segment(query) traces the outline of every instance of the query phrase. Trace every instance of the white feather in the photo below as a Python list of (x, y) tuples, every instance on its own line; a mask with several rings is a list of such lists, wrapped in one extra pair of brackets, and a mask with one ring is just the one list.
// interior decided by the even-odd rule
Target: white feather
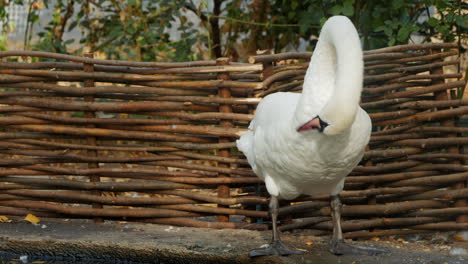
[[(293, 199), (300, 195), (330, 194), (336, 195), (343, 189), (345, 177), (360, 161), (370, 137), (371, 129), (371, 121), (366, 112), (358, 106), (362, 86), (363, 70), (362, 53), (357, 33), (351, 22), (346, 17), (334, 17), (326, 21), (306, 75), (302, 94), (292, 93), (275, 93), (264, 98), (258, 106), (254, 118), (249, 127), (249, 131), (237, 141), (238, 148), (243, 152), (256, 175), (264, 180), (270, 194), (286, 199)], [(297, 132), (297, 128), (318, 115), (330, 124), (322, 133), (316, 130)], [(346, 43), (346, 45), (336, 43), (337, 41)]]

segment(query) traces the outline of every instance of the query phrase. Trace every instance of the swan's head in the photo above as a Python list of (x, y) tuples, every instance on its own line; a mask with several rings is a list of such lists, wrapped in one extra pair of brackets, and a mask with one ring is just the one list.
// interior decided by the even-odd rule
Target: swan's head
[[(338, 135), (346, 132), (351, 127), (354, 122), (356, 116), (358, 105), (357, 101), (354, 105), (349, 105), (345, 108), (338, 109), (334, 108), (332, 112), (329, 109), (329, 104), (335, 104), (342, 105), (349, 104), (349, 102), (340, 102), (339, 98), (336, 99), (339, 101), (333, 101), (326, 105), (319, 114), (315, 114), (307, 115), (302, 115), (302, 119), (296, 119), (296, 131), (299, 133), (310, 133), (307, 131), (315, 131), (322, 134), (330, 136), (334, 135)], [(300, 117), (300, 115), (296, 115), (296, 118)]]
[(297, 128), (296, 131), (300, 133), (306, 131), (315, 130), (321, 133), (323, 133), (329, 124), (321, 119), (318, 115), (313, 118)]

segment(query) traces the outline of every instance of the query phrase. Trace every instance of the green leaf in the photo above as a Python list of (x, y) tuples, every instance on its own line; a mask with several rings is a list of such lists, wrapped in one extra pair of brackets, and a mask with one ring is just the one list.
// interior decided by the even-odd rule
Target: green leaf
[(397, 40), (401, 42), (403, 42), (407, 41), (410, 33), (410, 31), (407, 27), (403, 27), (399, 29), (397, 35)]
[(429, 26), (434, 27), (436, 27), (439, 23), (439, 22), (436, 18), (432, 17), (430, 17), (427, 22)]
[(351, 16), (354, 15), (354, 8), (353, 4), (354, 0), (346, 0), (342, 8), (343, 15), (347, 16)]
[(392, 0), (391, 5), (392, 8), (395, 9), (401, 9), (399, 8), (403, 7), (404, 3), (404, 0)]
[(450, 13), (445, 16), (445, 20), (451, 23), (452, 22), (454, 22), (455, 18), (454, 19), (454, 14), (450, 14)]
[(135, 6), (137, 3), (137, 1), (135, 0), (126, 0), (127, 4), (130, 6)]
[(324, 17), (320, 19), (320, 23), (322, 27), (323, 25), (326, 21), (327, 20), (326, 17)]
[(468, 16), (465, 17), (461, 15), (460, 16), (456, 16), (455, 19), (457, 25), (461, 27), (467, 28), (468, 26)]
[(389, 37), (393, 35), (393, 30), (391, 28), (387, 27), (384, 28), (384, 32), (388, 37), (389, 35)]
[(298, 5), (298, 2), (296, 1), (291, 1), (291, 7), (292, 9), (296, 9)]
[(374, 29), (374, 32), (379, 32), (384, 31), (386, 27), (383, 25), (379, 26)]
[(73, 30), (78, 24), (79, 21), (77, 20), (73, 20), (70, 25), (69, 24), (68, 31), (69, 31)]
[(332, 7), (330, 11), (332, 15), (337, 15), (341, 14), (342, 10), (342, 6), (340, 5), (336, 5)]

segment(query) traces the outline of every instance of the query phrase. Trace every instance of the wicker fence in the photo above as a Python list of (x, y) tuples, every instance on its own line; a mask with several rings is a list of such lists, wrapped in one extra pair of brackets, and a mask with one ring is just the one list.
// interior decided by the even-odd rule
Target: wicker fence
[[(261, 181), (254, 176), (245, 159), (235, 147), (235, 141), (244, 131), (261, 97), (279, 91), (300, 91), (311, 53), (291, 53), (252, 56), (247, 63), (231, 62), (225, 59), (177, 63), (156, 63), (113, 61), (40, 52), (0, 52), (0, 121), (2, 127), (0, 133), (0, 215), (23, 215), (30, 213), (42, 217), (122, 220), (199, 227), (267, 229), (267, 195)], [(444, 66), (457, 65), (460, 61), (444, 59), (458, 54), (451, 43), (399, 46), (365, 52), (366, 76), (362, 106), (370, 113), (375, 128), (363, 162), (347, 178), (345, 189), (342, 193), (345, 237), (355, 237), (446, 230), (468, 229), (467, 181), (468, 173), (462, 148), (468, 141), (463, 135), (468, 129), (459, 125), (459, 117), (468, 113), (468, 99), (457, 99), (466, 85), (459, 74), (443, 73)], [(314, 197), (301, 197), (293, 203), (283, 203), (281, 229), (310, 228), (326, 234), (331, 228), (327, 196)], [(12, 62), (8, 60), (19, 57), (33, 58), (35, 62)]]

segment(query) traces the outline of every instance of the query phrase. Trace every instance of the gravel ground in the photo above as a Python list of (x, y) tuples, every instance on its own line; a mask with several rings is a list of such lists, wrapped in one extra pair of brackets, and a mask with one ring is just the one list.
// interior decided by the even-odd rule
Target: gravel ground
[(85, 221), (60, 222), (44, 220), (37, 225), (22, 221), (15, 221), (8, 223), (0, 223), (0, 263), (12, 263), (5, 260), (6, 256), (17, 258), (21, 256), (40, 256), (44, 259), (64, 260), (61, 262), (45, 261), (29, 263), (86, 263), (90, 262), (113, 263), (275, 263), (323, 263), (368, 264), (374, 263), (391, 264), (455, 264), (468, 263), (468, 242), (455, 242), (450, 240), (447, 235), (424, 235), (427, 241), (415, 235), (403, 238), (391, 238), (349, 242), (387, 249), (388, 253), (377, 256), (361, 256), (357, 255), (339, 256), (332, 255), (327, 249), (327, 238), (313, 236), (303, 232), (286, 233), (282, 236), (286, 244), (305, 250), (305, 254), (301, 256), (248, 258), (247, 251), (269, 242), (271, 233), (245, 230), (220, 230), (197, 228), (186, 228), (160, 225), (107, 222), (103, 224), (96, 224)]

